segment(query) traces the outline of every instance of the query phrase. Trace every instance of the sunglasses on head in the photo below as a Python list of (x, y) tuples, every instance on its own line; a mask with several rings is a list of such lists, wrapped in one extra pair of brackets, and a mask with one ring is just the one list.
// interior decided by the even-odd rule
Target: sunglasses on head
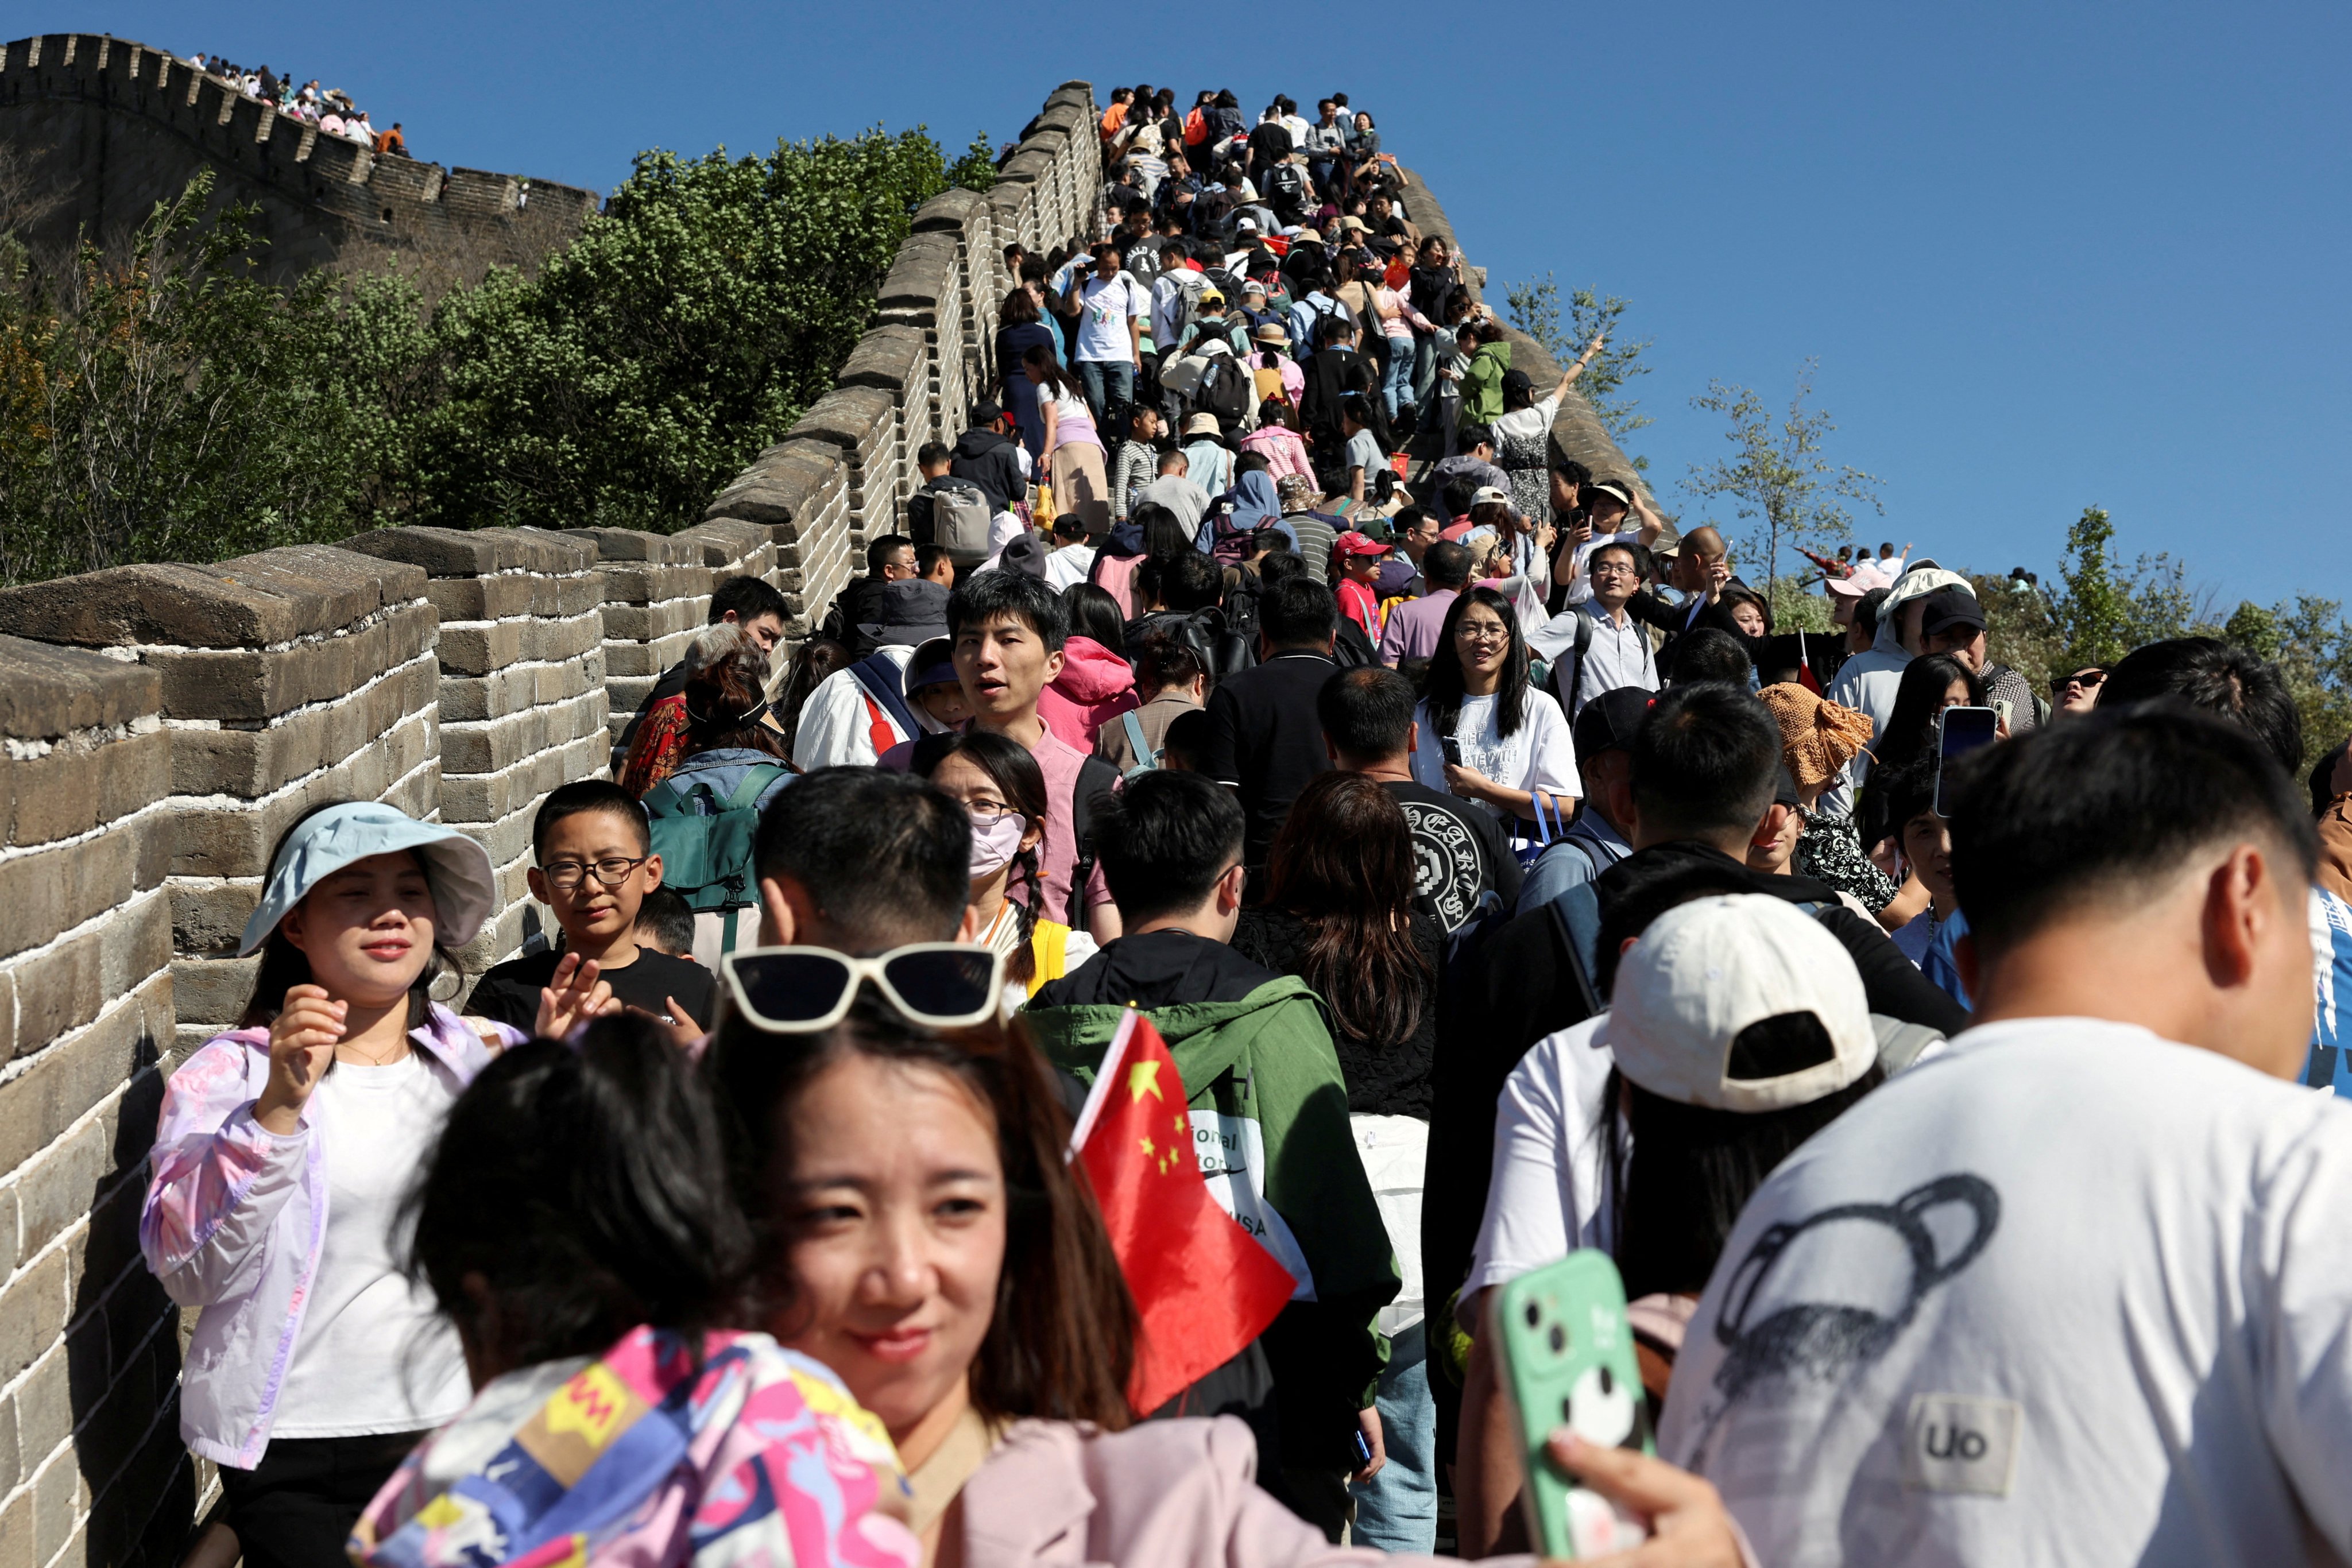
[(871, 983), (895, 1009), (911, 1022), (941, 1029), (968, 1027), (989, 1021), (997, 1015), (1004, 972), (1004, 956), (990, 947), (951, 942), (902, 946), (871, 957), (856, 957), (822, 947), (794, 946), (740, 949), (722, 956), (720, 970), (736, 1009), (761, 1028), (774, 1032), (818, 1032), (832, 1028), (846, 1017), (863, 984)]

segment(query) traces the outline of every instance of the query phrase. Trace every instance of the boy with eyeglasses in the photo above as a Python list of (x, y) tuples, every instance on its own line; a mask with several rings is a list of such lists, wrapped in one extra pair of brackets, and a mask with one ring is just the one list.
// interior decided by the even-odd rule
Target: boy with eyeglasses
[(541, 998), (564, 952), (595, 963), (621, 1005), (698, 1033), (710, 1026), (714, 991), (710, 971), (640, 940), (637, 927), (645, 896), (662, 885), (662, 859), (653, 852), (648, 821), (643, 806), (613, 782), (586, 780), (560, 787), (542, 802), (533, 823), (534, 866), (526, 873), (531, 896), (551, 909), (564, 936), (563, 948), (532, 954), (495, 966), (477, 984), (466, 1010), (529, 1031), (535, 1026)]

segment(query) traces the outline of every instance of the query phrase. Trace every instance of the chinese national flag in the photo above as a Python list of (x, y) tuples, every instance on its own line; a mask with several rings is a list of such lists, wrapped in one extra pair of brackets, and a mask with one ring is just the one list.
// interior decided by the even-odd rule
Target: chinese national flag
[(1165, 1042), (1147, 1018), (1130, 1010), (1112, 1040), (1074, 1135), (1073, 1145), (1094, 1186), (1111, 1240), (1141, 1318), (1136, 1361), (1127, 1393), (1138, 1416), (1149, 1413), (1241, 1351), (1270, 1324), (1297, 1288), (1291, 1273), (1234, 1220), (1212, 1196), (1197, 1162), (1185, 1089)]

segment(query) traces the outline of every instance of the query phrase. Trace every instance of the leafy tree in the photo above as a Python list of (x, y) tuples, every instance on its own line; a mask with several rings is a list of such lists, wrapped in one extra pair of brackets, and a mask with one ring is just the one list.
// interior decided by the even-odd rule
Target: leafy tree
[(319, 272), (283, 290), (258, 277), (252, 207), (229, 208), (209, 225), (201, 221), (213, 183), (205, 173), (150, 216), (118, 261), (85, 243), (53, 277), (30, 267), (21, 246), (7, 241), (0, 276), (0, 581), (22, 581), (139, 559), (206, 559), (349, 534), (364, 494), (367, 465), (384, 448), (384, 434), (348, 380), (354, 359), (383, 368), (400, 348), (374, 344), (375, 316), (345, 320), (339, 309), (340, 278)]
[(982, 130), (976, 132), (973, 140), (961, 158), (946, 168), (945, 174), (947, 187), (965, 189), (983, 193), (992, 189), (997, 178), (997, 160), (986, 132)]
[(1692, 465), (1685, 488), (1697, 498), (1729, 497), (1738, 503), (1738, 516), (1756, 521), (1745, 542), (1748, 559), (1764, 559), (1768, 581), (1779, 581), (1781, 548), (1827, 548), (1850, 538), (1853, 521), (1843, 501), (1864, 503), (1883, 515), (1875, 476), (1850, 466), (1831, 464), (1821, 455), (1823, 438), (1836, 428), (1826, 411), (1806, 407), (1817, 362), (1810, 360), (1801, 368), (1786, 414), (1775, 420), (1756, 391), (1712, 380), (1707, 392), (1691, 399), (1694, 407), (1727, 415), (1736, 456), (1705, 465)]
[[(1618, 296), (1597, 298), (1590, 288), (1572, 291), (1564, 321), (1554, 275), (1548, 272), (1540, 281), (1530, 279), (1507, 287), (1506, 312), (1512, 323), (1540, 344), (1564, 367), (1578, 357), (1597, 334), (1606, 342), (1575, 383), (1610, 435), (1622, 445), (1633, 433), (1654, 422), (1639, 412), (1639, 400), (1625, 394), (1631, 381), (1652, 371), (1642, 358), (1654, 339), (1632, 339), (1623, 332), (1622, 319), (1630, 302)], [(1647, 469), (1647, 459), (1633, 457), (1635, 469)]]
[(432, 325), (445, 395), (423, 422), (412, 484), (416, 515), (447, 525), (623, 526), (668, 531), (698, 519), (704, 503), (822, 394), (872, 317), (874, 294), (920, 204), (947, 187), (940, 148), (919, 130), (891, 136), (877, 129), (852, 139), (780, 143), (769, 158), (640, 153), (632, 174), (571, 246), (529, 280), (504, 269), (442, 302)]

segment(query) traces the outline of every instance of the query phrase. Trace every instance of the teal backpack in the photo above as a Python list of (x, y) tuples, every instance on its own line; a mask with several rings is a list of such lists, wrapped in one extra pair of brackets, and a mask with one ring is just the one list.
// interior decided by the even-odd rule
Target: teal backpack
[(696, 914), (717, 913), (723, 915), (722, 953), (738, 947), (738, 912), (759, 907), (753, 856), (760, 817), (756, 803), (763, 792), (791, 770), (780, 766), (767, 765), (750, 768), (733, 791), (722, 800), (708, 783), (696, 782), (685, 789), (663, 788), (650, 791), (646, 804), (650, 822), (652, 852), (663, 857), (663, 884), (678, 893)]

